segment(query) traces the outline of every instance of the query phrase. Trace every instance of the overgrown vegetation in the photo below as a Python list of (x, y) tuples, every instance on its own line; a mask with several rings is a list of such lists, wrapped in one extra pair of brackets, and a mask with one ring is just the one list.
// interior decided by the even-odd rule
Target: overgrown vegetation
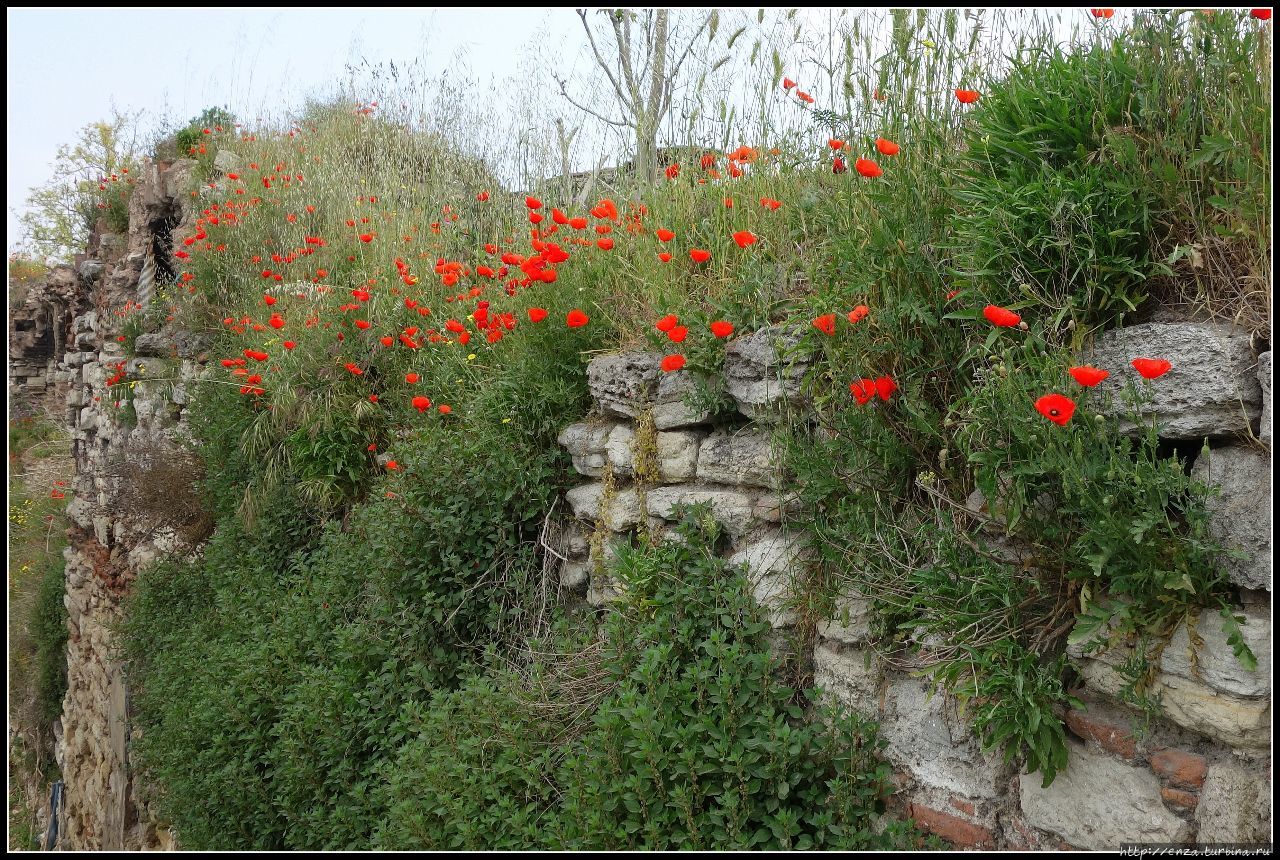
[[(1164, 301), (1247, 323), (1269, 338), (1269, 117), (1269, 36), (1236, 13), (1142, 12), (1123, 28), (1100, 23), (1066, 49), (1049, 48), (1049, 30), (1020, 34), (1010, 65), (976, 46), (985, 30), (953, 12), (891, 15), (888, 46), (853, 28), (830, 60), (834, 108), (801, 108), (767, 47), (751, 51), (763, 109), (748, 145), (678, 169), (626, 200), (582, 204), (503, 193), (487, 168), (389, 98), (311, 105), (287, 130), (225, 139), (244, 168), (209, 172), (173, 312), (186, 327), (216, 332), (223, 368), (190, 405), (216, 529), (201, 557), (160, 563), (140, 576), (123, 632), (141, 735), (138, 758), (183, 846), (194, 848), (867, 848), (905, 845), (909, 834), (877, 820), (889, 789), (871, 723), (825, 714), (774, 676), (758, 611), (712, 553), (716, 529), (695, 517), (678, 543), (624, 551), (613, 572), (630, 586), (597, 640), (588, 619), (530, 603), (547, 588), (537, 537), (554, 495), (574, 480), (554, 435), (587, 409), (584, 367), (591, 354), (644, 340), (712, 372), (724, 357), (708, 323), (729, 320), (740, 335), (779, 321), (801, 328), (814, 416), (789, 428), (788, 458), (819, 567), (803, 600), (809, 616), (855, 588), (872, 599), (881, 648), (912, 654), (961, 700), (985, 741), (1049, 782), (1066, 762), (1061, 707), (1069, 702), (1068, 636), (1093, 647), (1126, 635), (1156, 642), (1188, 614), (1230, 605), (1204, 528), (1204, 492), (1149, 431), (1122, 437), (1097, 401), (1066, 374), (1091, 336)], [(1047, 392), (1069, 393), (1076, 412), (1060, 424), (1033, 406)], [(679, 314), (688, 342), (651, 332), (664, 314)], [(987, 304), (1022, 314), (1024, 326), (987, 323)], [(792, 108), (803, 120), (773, 128), (767, 120)], [(1140, 698), (1149, 666), (1134, 666), (1132, 694)], [(852, 169), (860, 155), (877, 160), (880, 176)], [(868, 403), (857, 384), (888, 380)], [(952, 97), (959, 87), (982, 87), (977, 102)]]
[(45, 416), (10, 420), (9, 433), (10, 469), (8, 513), (9, 699), (10, 743), (9, 780), (16, 793), (9, 800), (10, 848), (33, 849), (40, 835), (36, 823), (36, 809), (47, 801), (49, 784), (59, 777), (53, 759), (53, 723), (60, 716), (66, 685), (66, 662), (64, 650), (68, 635), (66, 612), (63, 604), (65, 521), (62, 511), (72, 470), (65, 437)]

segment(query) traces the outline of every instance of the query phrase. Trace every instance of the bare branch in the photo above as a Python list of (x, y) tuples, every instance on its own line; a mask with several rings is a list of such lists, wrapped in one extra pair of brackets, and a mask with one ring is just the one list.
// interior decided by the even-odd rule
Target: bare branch
[(645, 107), (640, 97), (639, 86), (635, 76), (631, 58), (630, 37), (630, 18), (624, 15), (620, 21), (618, 15), (612, 15), (610, 20), (614, 33), (619, 55), (619, 59), (627, 87), (631, 97), (632, 112), (639, 118), (643, 112)]
[(603, 70), (624, 107), (628, 107), (629, 103), (623, 88), (613, 74), (608, 63), (604, 59), (600, 53), (596, 44), (593, 33), (586, 19), (586, 10), (578, 9), (577, 11), (587, 35), (590, 46), (599, 66)]
[(604, 116), (592, 109), (578, 102), (568, 93), (566, 82), (563, 80), (553, 76), (560, 88), (562, 96), (575, 107), (608, 124), (621, 128), (634, 128), (634, 123), (623, 121), (614, 120)]

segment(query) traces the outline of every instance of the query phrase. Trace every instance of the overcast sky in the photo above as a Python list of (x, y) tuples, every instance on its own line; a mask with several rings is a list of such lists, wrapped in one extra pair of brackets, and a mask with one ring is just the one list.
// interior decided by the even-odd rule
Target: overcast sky
[(152, 121), (166, 119), (183, 124), (210, 105), (229, 105), (233, 113), (251, 120), (265, 111), (278, 114), (282, 107), (300, 107), (305, 96), (327, 94), (347, 63), (366, 57), (372, 62), (394, 61), (400, 68), (424, 57), (430, 73), (443, 70), (462, 50), (481, 79), (501, 80), (517, 71), (521, 51), (536, 32), (573, 56), (581, 39), (581, 27), (572, 9), (381, 9), (272, 9), (222, 7), (185, 11), (177, 9), (9, 9), (7, 13), (8, 66), (7, 244), (12, 247), (19, 231), (14, 211), (21, 208), (30, 187), (46, 182), (59, 145), (72, 142), (81, 126), (109, 116), (113, 106), (126, 113), (144, 109)]

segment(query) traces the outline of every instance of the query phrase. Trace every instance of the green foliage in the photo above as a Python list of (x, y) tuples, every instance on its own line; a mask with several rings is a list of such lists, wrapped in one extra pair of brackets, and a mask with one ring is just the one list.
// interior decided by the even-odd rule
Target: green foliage
[(65, 588), (64, 567), (59, 564), (49, 564), (40, 580), (38, 595), (31, 621), (31, 634), (36, 644), (39, 714), (44, 721), (51, 723), (61, 715), (62, 701), (67, 687), (65, 646), (69, 635), (66, 609), (63, 602)]
[[(874, 723), (825, 711), (807, 720), (795, 691), (778, 683), (768, 644), (769, 627), (740, 570), (729, 570), (715, 552), (720, 530), (705, 508), (690, 510), (679, 527), (680, 540), (621, 551), (614, 574), (628, 584), (624, 606), (606, 620), (602, 647), (583, 641), (563, 657), (560, 670), (537, 664), (527, 679), (501, 672), (436, 700), (391, 776), (391, 816), (379, 839), (385, 848), (486, 849), (524, 847), (588, 850), (720, 850), (738, 848), (890, 848), (911, 845), (912, 830), (898, 822), (877, 833), (876, 826), (892, 787)], [(571, 730), (576, 708), (563, 702), (566, 692), (583, 693), (582, 678), (604, 675), (607, 686), (590, 697), (590, 728), (580, 736)]]
[(90, 233), (100, 216), (106, 216), (109, 229), (124, 233), (128, 223), (128, 201), (139, 166), (136, 118), (116, 113), (110, 120), (92, 123), (81, 128), (75, 144), (59, 146), (52, 177), (44, 186), (32, 189), (20, 218), (24, 244), (36, 257), (55, 262), (67, 262), (85, 247)]

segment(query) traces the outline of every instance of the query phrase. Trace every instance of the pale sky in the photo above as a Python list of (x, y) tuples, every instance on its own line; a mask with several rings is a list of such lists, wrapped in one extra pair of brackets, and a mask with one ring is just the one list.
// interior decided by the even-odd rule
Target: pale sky
[(229, 105), (232, 112), (251, 121), (265, 110), (277, 115), (285, 108), (301, 108), (304, 96), (327, 93), (350, 61), (394, 62), (401, 67), (424, 57), (431, 72), (441, 71), (461, 50), (480, 79), (500, 79), (517, 72), (522, 50), (537, 31), (560, 33), (569, 53), (576, 55), (582, 28), (572, 10), (542, 7), (534, 9), (313, 9), (209, 8), (187, 11), (167, 7), (159, 9), (9, 9), (7, 13), (8, 67), (7, 235), (10, 248), (20, 232), (13, 210), (21, 208), (30, 187), (46, 182), (59, 145), (72, 142), (83, 125), (108, 117), (113, 106), (126, 113), (144, 109), (152, 120), (166, 118), (182, 125), (210, 105)]

